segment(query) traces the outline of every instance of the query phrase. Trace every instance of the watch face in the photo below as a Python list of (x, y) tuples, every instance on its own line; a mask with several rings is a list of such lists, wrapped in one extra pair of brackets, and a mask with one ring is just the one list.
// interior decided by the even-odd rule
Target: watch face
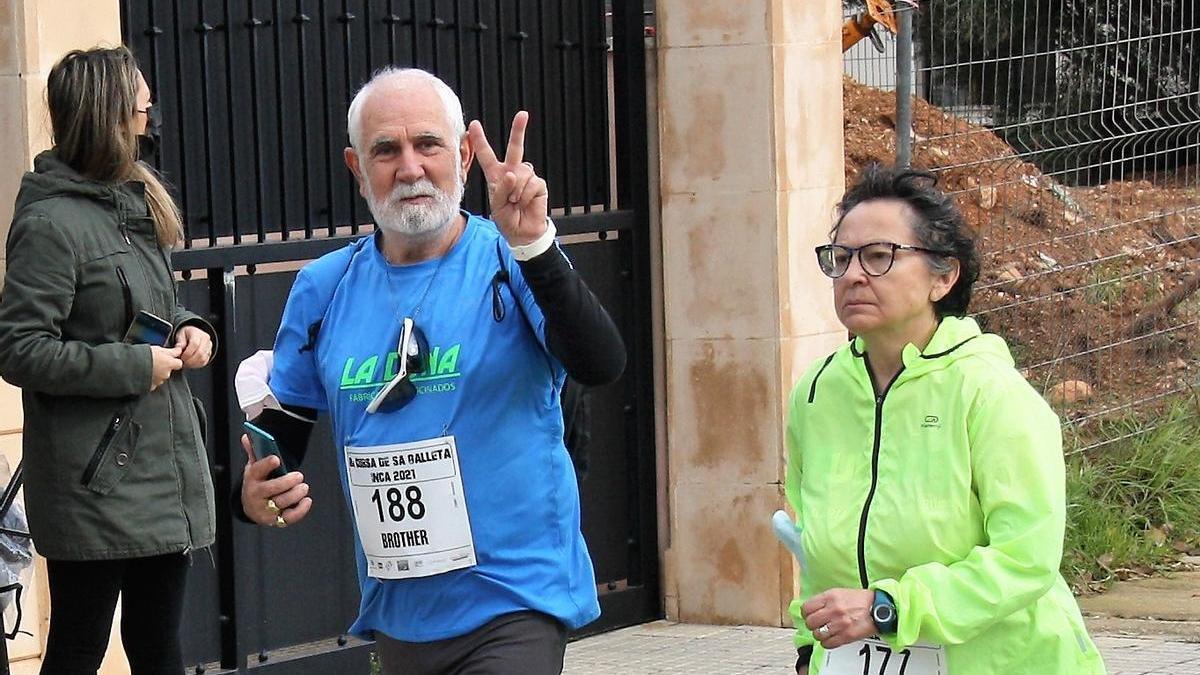
[(887, 623), (895, 619), (895, 612), (893, 608), (884, 604), (874, 606), (873, 611), (873, 617), (876, 622), (880, 624)]

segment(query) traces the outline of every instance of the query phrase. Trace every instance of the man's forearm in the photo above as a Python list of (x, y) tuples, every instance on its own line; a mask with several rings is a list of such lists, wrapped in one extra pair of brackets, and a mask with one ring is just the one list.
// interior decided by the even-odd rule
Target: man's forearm
[(584, 385), (595, 386), (615, 381), (624, 370), (626, 352), (620, 333), (612, 319), (557, 246), (529, 260), (519, 262), (522, 273), (544, 315), (547, 347), (562, 364), (572, 378)]

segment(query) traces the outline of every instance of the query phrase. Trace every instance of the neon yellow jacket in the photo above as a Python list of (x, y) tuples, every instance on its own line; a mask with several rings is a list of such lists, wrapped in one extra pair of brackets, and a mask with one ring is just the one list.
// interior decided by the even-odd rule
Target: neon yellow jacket
[(801, 595), (791, 605), (798, 646), (815, 644), (809, 672), (816, 674), (825, 655), (802, 620), (800, 607), (811, 596), (832, 588), (867, 588), (885, 590), (895, 600), (899, 617), (897, 634), (884, 637), (897, 651), (918, 642), (945, 646), (949, 675), (1089, 674), (1105, 672), (1103, 662), (1087, 633), (1077, 603), (1059, 572), (1065, 524), (1065, 473), (1059, 419), (1016, 370), (1006, 344), (996, 335), (982, 334), (973, 319), (944, 318), (924, 353), (909, 344), (903, 352), (903, 370), (879, 396), (874, 393), (861, 340), (855, 340), (810, 367), (793, 390), (789, 411), (786, 495), (796, 514), (807, 564), (801, 571)]

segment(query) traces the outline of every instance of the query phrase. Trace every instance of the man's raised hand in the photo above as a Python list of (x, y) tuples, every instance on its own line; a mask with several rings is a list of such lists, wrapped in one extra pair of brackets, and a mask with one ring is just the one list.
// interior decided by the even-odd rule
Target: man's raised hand
[(546, 232), (548, 194), (545, 180), (537, 176), (531, 163), (524, 162), (524, 141), (529, 114), (520, 110), (514, 117), (504, 160), (498, 159), (487, 139), (480, 121), (471, 121), (469, 128), (469, 142), (484, 174), (487, 185), (492, 218), (511, 247), (533, 243)]

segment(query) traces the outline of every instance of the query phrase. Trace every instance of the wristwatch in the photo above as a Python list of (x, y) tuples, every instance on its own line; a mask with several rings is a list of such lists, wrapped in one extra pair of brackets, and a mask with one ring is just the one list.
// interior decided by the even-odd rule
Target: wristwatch
[(880, 634), (892, 634), (897, 631), (898, 617), (896, 606), (890, 595), (883, 591), (876, 590), (871, 609), (871, 617)]

